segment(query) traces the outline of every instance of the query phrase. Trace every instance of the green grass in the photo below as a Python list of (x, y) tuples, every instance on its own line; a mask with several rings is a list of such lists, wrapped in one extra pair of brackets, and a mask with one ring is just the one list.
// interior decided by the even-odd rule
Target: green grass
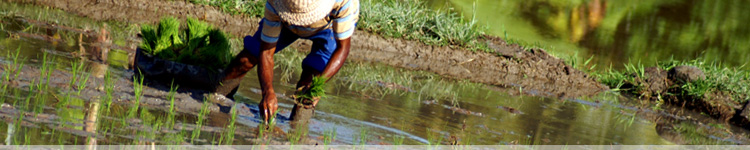
[(447, 46), (453, 45), (474, 50), (479, 50), (490, 51), (486, 44), (479, 40), (484, 33), (482, 28), (478, 26), (474, 20), (469, 20), (452, 11), (446, 10), (433, 10), (427, 7), (424, 2), (420, 1), (406, 0), (386, 0), (382, 1), (366, 0), (361, 0), (361, 10), (378, 10), (376, 11), (360, 11), (359, 29), (376, 33), (386, 37), (401, 38), (412, 40), (416, 40), (431, 45)]
[(219, 8), (223, 11), (234, 15), (243, 14), (256, 17), (262, 17), (265, 9), (266, 0), (240, 1), (242, 0), (189, 0), (193, 3), (214, 6)]
[[(750, 97), (750, 88), (746, 86), (750, 83), (750, 72), (736, 68), (730, 68), (718, 63), (708, 62), (702, 59), (698, 59), (689, 61), (669, 60), (658, 62), (658, 67), (665, 70), (670, 70), (676, 66), (685, 65), (699, 67), (706, 75), (706, 80), (698, 80), (681, 85), (678, 88), (684, 93), (666, 93), (669, 94), (678, 94), (690, 96), (696, 98), (702, 98), (707, 94), (713, 92), (725, 92), (732, 96), (733, 100), (740, 103), (747, 102)], [(604, 71), (594, 73), (599, 82), (609, 86), (616, 91), (623, 92), (640, 96), (639, 94), (646, 90), (644, 85), (640, 85), (641, 79), (646, 77), (645, 68), (647, 67), (640, 64), (626, 64), (624, 71), (619, 71), (611, 69)], [(627, 84), (633, 84), (631, 88), (625, 89), (621, 88)], [(651, 95), (654, 96), (665, 96), (663, 95)]]

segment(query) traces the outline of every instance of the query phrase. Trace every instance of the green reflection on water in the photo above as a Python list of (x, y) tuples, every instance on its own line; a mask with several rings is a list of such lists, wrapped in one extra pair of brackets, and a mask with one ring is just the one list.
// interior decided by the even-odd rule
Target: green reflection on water
[(656, 61), (673, 57), (679, 60), (702, 58), (732, 66), (741, 66), (750, 59), (750, 29), (745, 24), (750, 21), (750, 12), (744, 7), (750, 5), (750, 1), (736, 0), (715, 1), (697, 0), (644, 0), (622, 1), (599, 0), (429, 0), (432, 7), (440, 9), (448, 8), (456, 10), (466, 16), (473, 16), (473, 8), (477, 8), (475, 16), (480, 23), (488, 26), (490, 34), (531, 44), (539, 42), (558, 57), (565, 58), (578, 56), (579, 61), (594, 55), (594, 62), (598, 62), (599, 66), (607, 66), (611, 64), (616, 68), (622, 68), (622, 63), (642, 61), (647, 65), (655, 65)]

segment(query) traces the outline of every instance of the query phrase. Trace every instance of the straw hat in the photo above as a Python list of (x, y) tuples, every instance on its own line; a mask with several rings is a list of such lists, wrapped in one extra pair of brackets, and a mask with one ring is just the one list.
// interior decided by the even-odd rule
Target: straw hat
[(274, 1), (271, 3), (278, 14), (284, 22), (287, 22), (293, 25), (303, 26), (312, 24), (327, 16), (332, 10), (335, 0), (271, 0)]

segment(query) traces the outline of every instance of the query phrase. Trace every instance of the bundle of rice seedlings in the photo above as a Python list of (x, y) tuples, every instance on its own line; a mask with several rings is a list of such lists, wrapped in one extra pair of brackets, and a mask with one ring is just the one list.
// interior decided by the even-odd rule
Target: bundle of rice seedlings
[(158, 57), (162, 59), (174, 61), (186, 64), (197, 65), (212, 70), (222, 69), (226, 67), (232, 58), (231, 48), (229, 38), (222, 31), (211, 26), (206, 23), (193, 18), (188, 18), (186, 29), (180, 31), (180, 23), (176, 18), (169, 17), (161, 20), (156, 30), (153, 27), (146, 25), (142, 27), (141, 32), (143, 40), (139, 48), (148, 54)]
[(299, 93), (298, 92), (296, 98), (307, 99), (321, 98), (325, 97), (325, 86), (327, 79), (327, 78), (321, 76), (317, 76), (313, 78), (313, 79), (309, 89), (305, 91), (304, 90)]

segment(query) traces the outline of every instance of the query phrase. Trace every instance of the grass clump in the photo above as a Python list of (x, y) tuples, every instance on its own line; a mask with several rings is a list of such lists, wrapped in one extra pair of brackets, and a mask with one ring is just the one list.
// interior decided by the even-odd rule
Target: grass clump
[(461, 16), (455, 12), (429, 9), (423, 1), (401, 0), (387, 0), (381, 1), (365, 0), (361, 0), (361, 10), (379, 10), (377, 11), (360, 11), (359, 28), (368, 31), (376, 33), (386, 37), (401, 38), (423, 42), (430, 45), (448, 46), (453, 45), (474, 50), (490, 51), (487, 45), (480, 40), (484, 34), (484, 30), (477, 25), (475, 19), (468, 20)]
[(660, 67), (666, 70), (670, 69), (676, 66), (685, 65), (697, 67), (704, 71), (706, 78), (705, 80), (698, 80), (691, 82), (689, 82), (681, 87), (686, 92), (685, 94), (696, 96), (704, 95), (713, 92), (725, 92), (732, 96), (735, 101), (742, 103), (747, 102), (750, 98), (750, 87), (746, 86), (750, 84), (750, 72), (745, 70), (737, 69), (743, 67), (733, 68), (725, 67), (723, 64), (711, 62), (707, 62), (701, 59), (685, 61), (670, 60), (658, 63)]
[(146, 53), (167, 60), (204, 67), (208, 69), (215, 70), (222, 69), (226, 67), (231, 59), (232, 55), (229, 39), (225, 33), (218, 29), (214, 28), (206, 23), (193, 18), (188, 18), (186, 29), (180, 31), (180, 23), (176, 18), (169, 17), (161, 20), (157, 28), (146, 25), (141, 28), (141, 33), (144, 40), (139, 47)]
[(265, 9), (266, 0), (254, 0), (250, 1), (242, 0), (190, 0), (190, 2), (198, 4), (214, 6), (220, 8), (221, 10), (234, 15), (244, 14), (256, 17), (262, 17), (264, 13)]
[(750, 84), (750, 72), (734, 68), (729, 68), (717, 63), (707, 62), (701, 59), (687, 61), (669, 60), (659, 62), (658, 67), (663, 70), (667, 71), (679, 66), (693, 66), (701, 69), (704, 73), (706, 78), (680, 84), (669, 79), (667, 90), (663, 93), (648, 93), (648, 84), (645, 80), (650, 76), (643, 65), (626, 64), (624, 71), (609, 70), (595, 74), (600, 82), (611, 87), (616, 91), (626, 92), (630, 94), (642, 96), (677, 97), (686, 98), (692, 100), (702, 100), (709, 99), (708, 94), (720, 94), (729, 95), (732, 101), (739, 103), (746, 103), (750, 97), (750, 89), (746, 85)]

